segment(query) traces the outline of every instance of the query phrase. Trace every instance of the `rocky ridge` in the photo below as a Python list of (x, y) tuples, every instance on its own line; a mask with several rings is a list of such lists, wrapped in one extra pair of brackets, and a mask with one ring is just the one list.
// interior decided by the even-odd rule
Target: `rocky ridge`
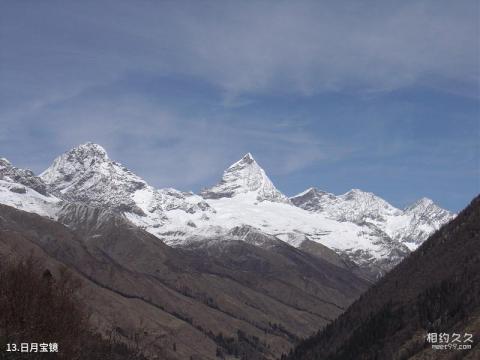
[(381, 198), (372, 193), (354, 189), (342, 195), (337, 196), (314, 188), (311, 188), (302, 193), (290, 198), (293, 204), (311, 212), (325, 214), (328, 218), (343, 222), (352, 222), (356, 224), (369, 226), (375, 228), (393, 240), (403, 243), (412, 251), (426, 240), (431, 233), (437, 230), (444, 224), (454, 218), (454, 214), (436, 205), (431, 199), (423, 198), (403, 210), (396, 208)]

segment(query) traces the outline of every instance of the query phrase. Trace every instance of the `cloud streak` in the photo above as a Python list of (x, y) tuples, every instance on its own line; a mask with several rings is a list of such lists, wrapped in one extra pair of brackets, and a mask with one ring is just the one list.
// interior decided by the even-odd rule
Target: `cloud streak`
[(130, 70), (141, 69), (163, 75), (180, 74), (197, 77), (222, 89), (228, 96), (252, 93), (267, 93), (276, 92), (310, 94), (329, 91), (351, 91), (370, 92), (387, 91), (418, 84), (471, 95), (477, 91), (476, 84), (479, 76), (478, 57), (478, 4), (475, 0), (453, 3), (448, 1), (360, 2), (309, 1), (241, 2), (153, 2), (141, 1), (47, 2), (13, 4), (2, 9), (2, 77), (9, 87), (20, 82), (36, 95), (48, 88), (50, 98), (121, 78)]

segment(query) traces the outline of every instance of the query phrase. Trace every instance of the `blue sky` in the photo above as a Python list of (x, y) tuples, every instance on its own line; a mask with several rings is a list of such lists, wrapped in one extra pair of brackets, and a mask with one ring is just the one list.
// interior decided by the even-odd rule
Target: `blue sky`
[(8, 158), (17, 166), (43, 171), (59, 153), (89, 140), (105, 146), (111, 158), (121, 162), (155, 186), (197, 191), (217, 181), (225, 167), (250, 151), (282, 192), (292, 195), (312, 186), (340, 194), (354, 187), (376, 193), (400, 208), (425, 195), (443, 206), (456, 211), (464, 207), (480, 191), (479, 12), (477, 1), (195, 1), (156, 2), (152, 1), (0, 1), (0, 155)]

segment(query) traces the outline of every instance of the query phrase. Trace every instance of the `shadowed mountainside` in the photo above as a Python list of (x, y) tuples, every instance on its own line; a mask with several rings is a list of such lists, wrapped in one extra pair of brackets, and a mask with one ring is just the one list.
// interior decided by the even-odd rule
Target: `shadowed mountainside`
[[(29, 256), (21, 260), (15, 258), (0, 262), (0, 360), (52, 359), (65, 360), (145, 360), (134, 341), (124, 341), (112, 336), (105, 338), (94, 332), (88, 322), (89, 313), (76, 295), (80, 288), (80, 281), (65, 267), (49, 268), (52, 264), (41, 263), (40, 259)], [(26, 342), (32, 352), (26, 352), (24, 346)], [(37, 350), (46, 350), (47, 354), (38, 354)]]
[[(351, 305), (346, 312), (316, 335), (302, 342), (285, 358), (291, 360), (300, 359), (304, 360), (317, 359), (327, 360), (354, 359), (480, 359), (479, 337), (480, 331), (480, 195), (457, 217), (434, 234), (417, 250), (408, 257)], [(474, 342), (470, 351), (450, 350), (432, 350), (431, 345), (425, 341), (427, 333), (461, 333), (473, 333)]]

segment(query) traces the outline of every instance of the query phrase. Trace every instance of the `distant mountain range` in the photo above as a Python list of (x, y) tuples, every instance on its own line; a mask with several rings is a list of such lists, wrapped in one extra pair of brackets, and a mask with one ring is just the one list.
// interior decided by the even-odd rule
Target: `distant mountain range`
[(398, 209), (374, 194), (355, 189), (338, 196), (312, 188), (290, 198), (281, 193), (274, 185), (250, 153), (226, 169), (219, 183), (196, 194), (172, 189), (155, 189), (119, 163), (111, 160), (101, 145), (86, 143), (75, 148), (56, 158), (51, 166), (37, 177), (31, 171), (16, 168), (5, 159), (0, 159), (0, 203), (57, 220), (62, 207), (67, 203), (81, 203), (110, 210), (124, 216), (134, 224), (156, 236), (166, 244), (179, 247), (188, 246), (200, 240), (231, 234), (234, 228), (248, 226), (265, 235), (271, 235), (297, 248), (315, 252), (315, 244), (321, 244), (333, 250), (346, 261), (355, 264), (363, 276), (369, 279), (376, 279), (397, 264), (408, 254), (422, 243), (430, 234), (456, 216), (436, 205), (432, 200), (424, 198), (403, 210)]

